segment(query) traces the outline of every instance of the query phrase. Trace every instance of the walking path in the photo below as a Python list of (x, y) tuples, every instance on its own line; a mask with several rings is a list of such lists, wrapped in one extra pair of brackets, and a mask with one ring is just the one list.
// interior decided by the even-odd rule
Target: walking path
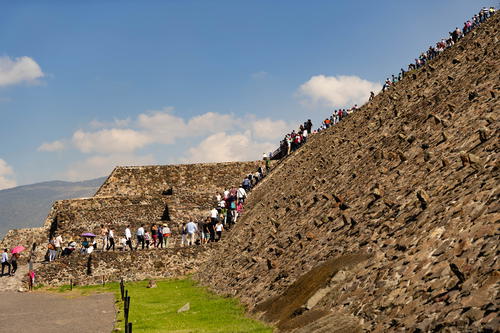
[(114, 295), (110, 293), (85, 296), (68, 297), (68, 293), (62, 294), (54, 294), (42, 292), (19, 292), (20, 290), (27, 291), (21, 280), (27, 276), (28, 264), (20, 264), (15, 276), (8, 276), (0, 277), (0, 329), (0, 333), (35, 332), (39, 333), (76, 332), (111, 332), (114, 326), (115, 316)]
[(115, 316), (114, 297), (113, 293), (97, 294), (87, 296), (69, 297), (62, 295), (39, 292), (23, 293), (11, 292), (0, 292), (0, 323), (0, 333), (35, 332), (39, 333), (78, 332), (111, 332), (114, 326)]

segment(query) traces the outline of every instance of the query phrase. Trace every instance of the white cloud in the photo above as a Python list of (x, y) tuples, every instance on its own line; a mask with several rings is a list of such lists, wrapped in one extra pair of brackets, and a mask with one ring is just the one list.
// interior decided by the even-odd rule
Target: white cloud
[(14, 175), (14, 172), (11, 166), (8, 165), (7, 162), (2, 159), (0, 159), (0, 190), (9, 188), (17, 186), (16, 185), (16, 181), (10, 178), (10, 177)]
[(253, 79), (262, 79), (266, 78), (269, 74), (268, 72), (264, 71), (260, 71), (258, 72), (252, 73), (251, 76)]
[(82, 152), (87, 153), (91, 153), (95, 152), (100, 153), (131, 152), (152, 142), (152, 140), (145, 134), (132, 129), (106, 129), (94, 132), (86, 132), (82, 130), (79, 130), (74, 133), (72, 139), (73, 144)]
[(170, 144), (175, 142), (176, 138), (184, 136), (188, 136), (188, 129), (184, 119), (176, 116), (172, 114), (173, 108), (169, 107), (159, 111), (151, 111), (139, 115), (137, 120), (138, 126), (144, 130), (154, 141), (166, 144)]
[(8, 56), (0, 57), (0, 86), (6, 86), (18, 84), (23, 82), (32, 83), (36, 83), (38, 79), (43, 77), (44, 75), (39, 65), (31, 58), (26, 56), (12, 59)]
[(318, 75), (312, 77), (306, 82), (299, 87), (299, 94), (314, 103), (325, 103), (331, 107), (349, 107), (355, 104), (360, 105), (367, 101), (371, 91), (377, 92), (382, 88), (379, 83), (367, 81), (356, 76), (330, 76)]
[(229, 134), (223, 132), (217, 133), (210, 136), (203, 140), (198, 146), (190, 148), (186, 156), (180, 160), (184, 162), (225, 162), (234, 161), (257, 160), (261, 158), (263, 153), (267, 153), (275, 149), (275, 145), (268, 143), (260, 143), (253, 141), (249, 130), (243, 133)]
[(110, 154), (112, 155), (104, 156), (98, 155), (90, 157), (82, 161), (80, 161), (70, 166), (68, 171), (64, 175), (67, 180), (76, 181), (94, 178), (108, 175), (113, 170), (115, 166), (151, 165), (152, 164), (157, 164), (155, 158), (151, 155), (138, 156), (131, 154)]
[(45, 143), (39, 147), (39, 151), (53, 151), (71, 146), (83, 153), (92, 154), (90, 157), (71, 166), (63, 176), (71, 180), (77, 180), (101, 176), (110, 172), (116, 165), (131, 164), (154, 164), (156, 159), (151, 155), (139, 156), (133, 153), (152, 144), (172, 145), (181, 139), (201, 138), (201, 142), (192, 146), (182, 146), (189, 141), (184, 142), (178, 147), (172, 147), (170, 151), (173, 162), (214, 162), (252, 160), (260, 159), (263, 153), (267, 153), (275, 149), (283, 135), (295, 127), (285, 121), (268, 118), (260, 119), (253, 115), (238, 117), (232, 114), (224, 114), (209, 112), (186, 119), (174, 114), (172, 106), (161, 110), (144, 112), (140, 114), (135, 119), (122, 121), (116, 119), (112, 122), (107, 123), (94, 121), (90, 125), (95, 127), (108, 126), (112, 127), (88, 130), (80, 129), (75, 132), (70, 140), (64, 139), (49, 143)]
[(38, 151), (47, 152), (51, 152), (60, 151), (65, 149), (65, 145), (62, 141), (58, 140), (51, 142), (45, 142), (37, 148)]
[(111, 122), (102, 122), (98, 120), (95, 119), (90, 122), (90, 126), (93, 128), (97, 128), (116, 127), (123, 128), (129, 126), (131, 122), (131, 118), (121, 119), (116, 119), (116, 118)]
[(193, 137), (202, 136), (228, 129), (236, 123), (236, 119), (231, 114), (222, 114), (210, 112), (194, 117), (186, 121), (182, 118), (174, 115), (172, 106), (159, 111), (151, 111), (139, 115), (137, 123), (140, 128), (155, 142), (166, 144), (172, 144), (179, 138)]
[(291, 131), (295, 126), (292, 125), (282, 120), (275, 121), (269, 118), (262, 119), (255, 119), (250, 122), (250, 126), (253, 133), (256, 138), (268, 140), (274, 140), (283, 138), (285, 134)]

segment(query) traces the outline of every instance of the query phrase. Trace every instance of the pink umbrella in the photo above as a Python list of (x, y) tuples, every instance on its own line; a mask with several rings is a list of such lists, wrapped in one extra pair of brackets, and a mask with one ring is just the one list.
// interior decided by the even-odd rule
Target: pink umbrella
[(12, 247), (11, 252), (12, 254), (19, 253), (23, 251), (24, 249), (25, 251), (25, 247), (21, 246), (17, 246), (13, 248)]

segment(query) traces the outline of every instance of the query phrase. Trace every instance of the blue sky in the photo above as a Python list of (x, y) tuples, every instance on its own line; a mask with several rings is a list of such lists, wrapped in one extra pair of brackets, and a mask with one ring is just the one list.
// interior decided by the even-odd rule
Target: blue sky
[(63, 0), (0, 2), (0, 188), (54, 179), (78, 180), (107, 175), (115, 165), (154, 164), (257, 159), (277, 145), (282, 135), (309, 117), (316, 124), (335, 107), (347, 107), (356, 102), (361, 104), (370, 90), (376, 89), (385, 78), (407, 64), (422, 51), (474, 14), (483, 6), (495, 5), (495, 1), (444, 0), (440, 1), (191, 1), (61, 1)]

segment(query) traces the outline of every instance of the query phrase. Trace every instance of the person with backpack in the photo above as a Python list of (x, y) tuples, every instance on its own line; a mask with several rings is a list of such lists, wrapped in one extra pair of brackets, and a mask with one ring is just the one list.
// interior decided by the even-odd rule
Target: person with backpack
[(54, 244), (54, 238), (50, 239), (48, 246), (49, 256), (49, 262), (51, 262), (55, 260), (56, 258), (56, 254), (57, 254), (55, 245)]
[(243, 185), (239, 187), (237, 191), (237, 201), (240, 202), (244, 202), (244, 201), (246, 198), (247, 194), (243, 186)]

